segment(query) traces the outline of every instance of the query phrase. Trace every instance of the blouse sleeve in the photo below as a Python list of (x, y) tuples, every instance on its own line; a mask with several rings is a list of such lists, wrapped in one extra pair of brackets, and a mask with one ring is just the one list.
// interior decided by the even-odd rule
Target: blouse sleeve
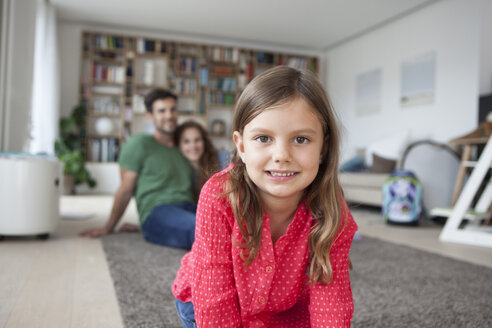
[(311, 323), (311, 327), (350, 327), (354, 308), (349, 273), (349, 253), (353, 238), (357, 227), (350, 212), (344, 200), (341, 205), (342, 209), (342, 214), (345, 218), (345, 226), (330, 250), (330, 257), (333, 273), (333, 281), (326, 285), (319, 283), (310, 285), (310, 303), (309, 307)]
[(192, 295), (192, 300), (194, 307), (197, 326), (201, 328), (214, 327), (241, 327), (241, 322), (237, 292), (234, 281), (231, 251), (231, 227), (228, 222), (224, 198), (220, 199), (216, 196), (221, 192), (217, 182), (212, 179), (205, 184), (201, 193), (198, 205), (195, 238), (193, 249), (195, 262), (194, 267)]

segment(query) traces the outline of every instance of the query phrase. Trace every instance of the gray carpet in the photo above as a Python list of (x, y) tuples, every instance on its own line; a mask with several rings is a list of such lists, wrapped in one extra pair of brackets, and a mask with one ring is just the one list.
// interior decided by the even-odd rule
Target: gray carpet
[[(351, 257), (354, 266), (351, 276), (355, 307), (352, 327), (358, 328), (375, 327), (401, 328), (418, 327), (446, 328), (453, 327), (492, 327), (492, 269), (462, 262), (418, 250), (381, 241), (363, 236), (361, 240), (352, 244)], [(186, 252), (146, 243), (139, 234), (113, 234), (103, 238), (103, 243), (119, 302), (124, 322), (127, 328), (140, 327), (181, 327), (174, 308), (174, 299), (170, 290), (180, 259)]]

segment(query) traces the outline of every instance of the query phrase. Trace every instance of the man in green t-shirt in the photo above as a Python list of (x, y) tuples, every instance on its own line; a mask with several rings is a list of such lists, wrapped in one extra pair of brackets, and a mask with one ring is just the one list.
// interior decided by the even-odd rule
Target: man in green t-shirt
[(189, 163), (174, 145), (173, 137), (177, 124), (178, 113), (176, 108), (177, 96), (166, 90), (157, 89), (150, 92), (145, 98), (146, 114), (147, 118), (152, 121), (155, 128), (153, 135), (137, 134), (127, 140), (121, 150), (119, 157), (121, 184), (116, 192), (109, 220), (104, 227), (91, 229), (81, 232), (80, 235), (88, 237), (97, 237), (113, 232), (132, 197), (135, 196), (139, 217), (140, 225), (144, 238), (149, 242), (180, 248), (190, 249), (194, 239), (196, 206), (193, 202), (192, 178), (193, 170)]

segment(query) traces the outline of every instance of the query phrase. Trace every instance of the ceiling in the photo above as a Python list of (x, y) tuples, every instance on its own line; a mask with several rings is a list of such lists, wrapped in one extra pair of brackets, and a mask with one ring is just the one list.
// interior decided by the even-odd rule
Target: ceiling
[(318, 51), (326, 50), (416, 11), (439, 0), (258, 0), (239, 1), (235, 0), (97, 0), (48, 0), (55, 5), (59, 19), (68, 21), (140, 28), (232, 40), (293, 47)]

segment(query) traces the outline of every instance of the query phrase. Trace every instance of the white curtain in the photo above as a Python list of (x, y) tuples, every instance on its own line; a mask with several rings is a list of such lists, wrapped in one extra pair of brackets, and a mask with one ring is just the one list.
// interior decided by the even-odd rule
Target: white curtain
[(36, 21), (33, 81), (31, 115), (31, 125), (30, 129), (31, 137), (28, 150), (32, 153), (42, 153), (54, 154), (54, 142), (58, 134), (59, 102), (59, 68), (55, 8), (46, 0), (38, 0), (38, 5)]
[(10, 0), (0, 0), (0, 152), (7, 149), (7, 126), (6, 122), (8, 118), (7, 114), (7, 97), (8, 93), (7, 91), (8, 87), (7, 78), (8, 74), (7, 69), (8, 68), (7, 61), (9, 33), (10, 17), (10, 6), (11, 8)]

